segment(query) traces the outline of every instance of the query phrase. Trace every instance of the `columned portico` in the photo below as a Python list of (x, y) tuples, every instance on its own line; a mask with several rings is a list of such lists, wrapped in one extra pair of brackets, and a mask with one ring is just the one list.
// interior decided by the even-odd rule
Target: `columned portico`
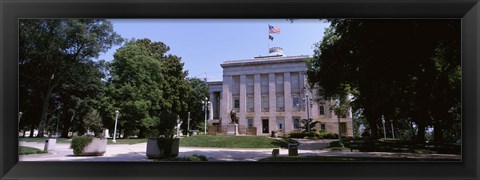
[[(223, 69), (223, 82), (208, 82), (209, 86), (210, 98), (211, 104), (209, 125), (216, 123), (222, 126), (222, 131), (227, 128), (225, 126), (231, 122), (230, 113), (234, 109), (238, 120), (238, 125), (240, 134), (246, 134), (248, 127), (256, 127), (256, 135), (269, 135), (271, 131), (275, 131), (279, 133), (288, 133), (294, 131), (300, 130), (301, 120), (307, 118), (306, 110), (309, 108), (310, 116), (314, 121), (319, 121), (318, 127), (313, 127), (319, 130), (323, 130), (334, 133), (338, 133), (338, 123), (335, 115), (328, 110), (333, 101), (312, 101), (313, 106), (309, 106), (302, 101), (305, 94), (313, 95), (306, 86), (306, 60), (309, 56), (293, 56), (285, 57), (280, 55), (274, 56), (257, 57), (253, 59), (243, 60), (226, 61), (221, 65)], [(344, 119), (342, 117), (342, 122), (346, 122), (348, 136), (354, 135), (351, 120), (351, 116)]]

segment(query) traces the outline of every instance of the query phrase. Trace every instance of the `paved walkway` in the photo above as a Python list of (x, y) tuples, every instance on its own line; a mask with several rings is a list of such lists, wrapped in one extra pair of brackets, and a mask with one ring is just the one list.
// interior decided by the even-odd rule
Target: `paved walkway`
[[(154, 161), (146, 158), (146, 143), (142, 143), (130, 145), (126, 144), (108, 144), (106, 153), (102, 156), (73, 156), (73, 149), (69, 149), (69, 144), (57, 143), (54, 149), (47, 154), (21, 155), (19, 158), (20, 161)], [(399, 157), (403, 158), (442, 159), (460, 159), (460, 155), (440, 154), (425, 154), (403, 153), (375, 152), (339, 152), (324, 150), (332, 140), (313, 140), (295, 139), (300, 143), (298, 152), (300, 156), (305, 156), (358, 157), (379, 157), (392, 158)], [(220, 148), (185, 147), (180, 147), (178, 156), (202, 155), (206, 156), (209, 161), (255, 161), (272, 156), (271, 154), (273, 148), (259, 149)], [(30, 142), (19, 141), (21, 146), (34, 147), (40, 149), (44, 149), (44, 143)], [(280, 156), (288, 156), (288, 149), (280, 149)]]

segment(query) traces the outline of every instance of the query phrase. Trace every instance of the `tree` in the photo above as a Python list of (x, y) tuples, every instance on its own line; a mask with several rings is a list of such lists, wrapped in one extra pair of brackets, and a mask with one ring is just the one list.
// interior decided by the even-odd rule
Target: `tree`
[[(208, 97), (208, 85), (202, 80), (198, 78), (187, 78), (187, 80), (188, 84), (191, 89), (191, 93), (189, 95), (187, 99), (188, 105), (188, 111), (190, 114), (191, 121), (190, 124), (190, 129), (203, 131), (204, 129), (204, 106), (201, 102), (205, 100), (205, 97)], [(183, 123), (182, 128), (186, 130), (187, 128), (187, 123)], [(209, 100), (212, 101), (214, 100)], [(187, 114), (188, 117), (188, 112)]]
[(149, 131), (155, 130), (166, 136), (174, 136), (173, 129), (179, 114), (187, 114), (187, 100), (190, 90), (185, 78), (187, 74), (183, 69), (183, 64), (178, 56), (170, 55), (165, 55), (170, 48), (161, 42), (153, 42), (148, 39), (130, 40), (114, 54), (114, 59), (110, 65), (110, 75), (107, 94), (103, 104), (111, 104), (106, 106), (106, 112), (113, 112), (118, 109), (122, 115), (119, 119), (119, 125), (124, 131), (125, 137), (127, 137), (136, 130), (140, 131), (139, 136), (143, 137), (153, 133)]
[(27, 99), (35, 99), (40, 110), (38, 114), (38, 137), (43, 137), (45, 124), (48, 118), (49, 106), (54, 94), (58, 91), (58, 87), (65, 83), (67, 78), (79, 80), (82, 76), (70, 77), (70, 72), (75, 72), (75, 64), (88, 62), (94, 57), (98, 57), (100, 52), (105, 52), (113, 45), (118, 44), (123, 40), (113, 30), (111, 23), (106, 20), (100, 19), (23, 19), (19, 21), (19, 44), (20, 88), (25, 96), (20, 98), (23, 102)]
[(331, 107), (331, 111), (332, 111), (337, 115), (339, 144), (343, 147), (342, 139), (341, 124), (340, 119), (345, 117), (349, 111), (350, 109), (350, 101), (348, 96), (350, 96), (350, 88), (349, 86), (344, 84), (345, 85), (342, 85), (338, 92), (336, 99), (336, 103), (335, 105)]
[[(418, 128), (416, 141), (420, 143), (424, 142), (425, 128), (429, 125), (436, 124), (440, 127), (437, 131), (450, 128), (440, 125), (455, 114), (453, 110), (457, 105), (460, 97), (459, 84), (460, 75), (457, 71), (460, 62), (459, 55), (460, 45), (459, 20), (381, 20), (337, 19), (331, 21), (331, 26), (325, 33), (323, 40), (317, 44), (313, 60), (309, 64), (308, 75), (310, 84), (319, 86), (320, 95), (327, 97), (334, 97), (340, 95), (342, 87), (346, 85), (350, 86), (355, 99), (351, 104), (354, 109), (362, 109), (373, 138), (378, 138), (382, 115), (398, 124), (403, 120), (414, 121)], [(445, 101), (445, 96), (451, 96), (449, 100)]]
[(189, 72), (183, 70), (184, 63), (181, 62), (181, 58), (173, 55), (168, 55), (162, 59), (163, 64), (165, 68), (163, 74), (165, 75), (166, 85), (164, 88), (164, 92), (163, 96), (166, 103), (161, 114), (167, 118), (163, 121), (161, 121), (160, 128), (160, 132), (167, 137), (172, 137), (173, 139), (174, 132), (171, 132), (176, 124), (177, 117), (180, 116), (183, 122), (187, 122), (188, 110), (188, 101), (192, 88), (189, 84), (186, 78)]
[(102, 136), (103, 125), (101, 116), (100, 115), (96, 110), (92, 110), (85, 115), (83, 119), (83, 123), (84, 123), (87, 130), (92, 132), (98, 137)]
[(166, 85), (162, 71), (164, 67), (160, 61), (155, 59), (167, 51), (163, 49), (154, 50), (145, 44), (136, 43), (140, 41), (129, 41), (122, 47), (118, 49), (114, 55), (114, 60), (110, 63), (111, 73), (107, 93), (107, 97), (103, 102), (111, 104), (109, 112), (113, 113), (117, 109), (122, 115), (118, 120), (119, 127), (123, 129), (126, 138), (136, 129), (146, 129), (158, 126), (159, 122), (159, 114), (162, 107), (164, 107), (165, 101), (163, 97), (163, 87)]

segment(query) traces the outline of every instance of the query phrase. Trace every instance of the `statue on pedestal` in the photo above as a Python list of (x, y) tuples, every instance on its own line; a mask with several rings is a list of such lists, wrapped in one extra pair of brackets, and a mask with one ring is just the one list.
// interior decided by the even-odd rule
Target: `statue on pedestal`
[(230, 113), (231, 123), (232, 124), (237, 124), (238, 123), (237, 120), (236, 114), (233, 108)]
[(183, 122), (183, 120), (182, 122), (177, 114), (177, 125), (175, 126), (176, 132), (176, 136), (179, 137), (180, 135), (180, 127)]
[(225, 134), (230, 135), (239, 135), (238, 128), (238, 119), (237, 119), (235, 111), (232, 109), (230, 113), (231, 123), (227, 125), (227, 133)]

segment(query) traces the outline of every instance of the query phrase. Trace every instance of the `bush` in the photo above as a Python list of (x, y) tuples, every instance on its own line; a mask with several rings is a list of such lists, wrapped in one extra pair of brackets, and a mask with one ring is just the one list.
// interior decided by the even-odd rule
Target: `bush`
[(322, 139), (338, 139), (339, 135), (338, 137), (338, 134), (333, 133), (319, 132), (321, 133), (317, 133), (317, 138)]
[(167, 158), (172, 156), (172, 146), (175, 139), (166, 137), (159, 137), (161, 138), (157, 138), (157, 145), (160, 151), (160, 158)]
[(85, 147), (91, 142), (93, 138), (91, 137), (84, 137), (78, 136), (80, 137), (75, 137), (73, 138), (71, 143), (70, 148), (73, 149), (74, 155), (80, 155)]
[(338, 134), (322, 132), (293, 132), (288, 134), (289, 138), (308, 138), (325, 139), (338, 139)]
[(304, 137), (311, 138), (315, 138), (315, 132), (291, 132), (293, 133), (289, 133), (289, 138), (306, 138)]

